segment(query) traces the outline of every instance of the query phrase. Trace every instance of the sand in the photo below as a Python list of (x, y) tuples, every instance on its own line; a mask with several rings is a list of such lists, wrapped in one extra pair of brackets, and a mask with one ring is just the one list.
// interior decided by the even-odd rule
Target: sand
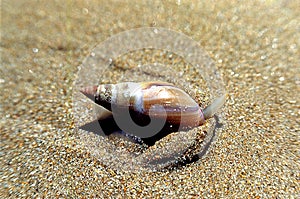
[[(220, 2), (174, 1), (163, 2), (117, 1), (108, 2), (88, 1), (1, 1), (1, 50), (0, 85), (1, 135), (0, 198), (23, 198), (27, 197), (44, 198), (229, 198), (299, 198), (300, 192), (299, 178), (300, 162), (299, 146), (300, 52), (300, 6), (299, 1), (269, 1), (224, 1)], [(217, 138), (205, 156), (197, 161), (179, 168), (157, 172), (140, 172), (122, 171), (108, 166), (94, 155), (75, 128), (72, 98), (74, 90), (73, 84), (78, 68), (96, 45), (115, 34), (129, 29), (150, 26), (167, 28), (183, 33), (197, 41), (215, 63), (218, 70), (223, 79), (228, 96), (222, 112), (222, 127), (218, 132)]]

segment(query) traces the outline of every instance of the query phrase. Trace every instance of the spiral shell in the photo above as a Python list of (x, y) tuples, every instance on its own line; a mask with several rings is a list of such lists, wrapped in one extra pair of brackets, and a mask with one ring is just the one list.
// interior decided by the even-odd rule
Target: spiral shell
[[(205, 119), (199, 106), (187, 93), (171, 84), (163, 82), (143, 82), (139, 83), (129, 82), (124, 83), (99, 85), (85, 88), (82, 91), (84, 94), (94, 98), (96, 103), (111, 111), (111, 107), (113, 104), (116, 108), (114, 112), (121, 112), (125, 109), (129, 109), (133, 118), (135, 117), (148, 116), (150, 115), (150, 108), (152, 116), (164, 119), (166, 112), (167, 118), (166, 122), (167, 122), (171, 125), (177, 125), (181, 124), (184, 127), (191, 128), (203, 124)], [(144, 125), (142, 121), (140, 125)]]
[(180, 130), (186, 130), (203, 124), (207, 118), (211, 117), (220, 107), (225, 102), (225, 97), (220, 98), (202, 111), (200, 107), (187, 93), (171, 84), (164, 82), (123, 82), (125, 83), (109, 84), (104, 84), (97, 86), (84, 87), (81, 91), (82, 93), (91, 99), (97, 104), (113, 112), (113, 115), (128, 117), (128, 114), (122, 114), (129, 111), (131, 118), (137, 125), (144, 126), (150, 122), (150, 117), (159, 120), (165, 120), (166, 123), (163, 134), (159, 138), (166, 134), (166, 132), (176, 131), (180, 125)]

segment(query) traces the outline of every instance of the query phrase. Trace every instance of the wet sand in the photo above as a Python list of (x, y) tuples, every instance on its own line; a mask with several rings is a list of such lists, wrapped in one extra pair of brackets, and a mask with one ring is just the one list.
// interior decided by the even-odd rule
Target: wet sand
[[(1, 1), (1, 27), (0, 108), (2, 117), (0, 123), (1, 135), (0, 194), (1, 198), (39, 197), (44, 198), (93, 198), (219, 198), (299, 198), (300, 191), (299, 180), (299, 140), (300, 44), (300, 6), (298, 1), (275, 1), (238, 2), (225, 1), (214, 4), (206, 2), (159, 2), (121, 1), (106, 2), (90, 1), (67, 1), (63, 3), (56, 1)], [(94, 157), (74, 129), (72, 105), (73, 83), (79, 66), (95, 45), (115, 34), (129, 29), (148, 26), (163, 27), (184, 33), (198, 42), (214, 61), (224, 81), (229, 96), (223, 109), (224, 124), (207, 155), (195, 162), (174, 170), (159, 172), (145, 172), (135, 173), (111, 169)]]

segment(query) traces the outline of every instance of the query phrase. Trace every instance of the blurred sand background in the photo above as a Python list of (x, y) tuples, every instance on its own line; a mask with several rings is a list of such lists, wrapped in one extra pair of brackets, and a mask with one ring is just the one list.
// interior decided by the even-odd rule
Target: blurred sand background
[[(46, 198), (108, 198), (200, 198), (299, 198), (300, 190), (299, 136), (300, 60), (300, 1), (294, 1), (162, 1), (78, 1), (5, 1), (1, 0), (1, 56), (0, 75), (1, 145), (0, 154), (0, 198), (11, 198), (37, 197)], [(95, 45), (112, 35), (129, 29), (149, 26), (169, 28), (187, 35), (197, 41), (211, 56), (223, 77), (229, 95), (224, 110), (226, 122), (218, 139), (207, 156), (196, 162), (174, 171), (136, 174), (109, 169), (91, 155), (81, 142), (77, 134), (73, 132), (72, 107), (72, 87), (77, 68)]]

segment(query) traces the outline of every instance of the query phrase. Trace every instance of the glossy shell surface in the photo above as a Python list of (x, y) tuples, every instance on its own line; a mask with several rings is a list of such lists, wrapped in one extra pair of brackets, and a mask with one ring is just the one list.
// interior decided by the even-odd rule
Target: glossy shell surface
[[(95, 98), (95, 102), (100, 105), (111, 111), (115, 114), (120, 114), (127, 109), (131, 112), (131, 116), (137, 120), (135, 120), (139, 125), (139, 119), (150, 115), (155, 118), (159, 118), (164, 119), (166, 116), (166, 122), (170, 125), (179, 125), (184, 128), (190, 128), (201, 125), (204, 121), (203, 114), (198, 104), (185, 92), (172, 84), (164, 82), (141, 82), (137, 83), (133, 82), (124, 82), (126, 83), (110, 84), (105, 84), (97, 86), (87, 87), (81, 90), (84, 94)], [(142, 121), (140, 125), (144, 125)]]

